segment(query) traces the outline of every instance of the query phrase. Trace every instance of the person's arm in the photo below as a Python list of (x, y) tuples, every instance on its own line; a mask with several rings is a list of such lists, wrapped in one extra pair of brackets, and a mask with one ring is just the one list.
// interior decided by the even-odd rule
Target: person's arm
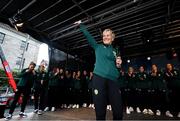
[(83, 32), (84, 35), (88, 41), (88, 43), (89, 43), (91, 47), (93, 47), (94, 50), (97, 46), (98, 45), (94, 38), (89, 32), (85, 26), (86, 25), (83, 25), (81, 21), (78, 21), (73, 24), (80, 25), (80, 31)]
[(29, 69), (23, 69), (19, 75), (17, 76), (20, 78), (24, 76), (29, 73)]

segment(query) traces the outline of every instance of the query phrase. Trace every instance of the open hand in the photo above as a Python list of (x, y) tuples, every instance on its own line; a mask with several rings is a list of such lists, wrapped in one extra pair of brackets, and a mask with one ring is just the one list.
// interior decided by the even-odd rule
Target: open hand
[(73, 23), (76, 25), (79, 25), (83, 22), (80, 20)]

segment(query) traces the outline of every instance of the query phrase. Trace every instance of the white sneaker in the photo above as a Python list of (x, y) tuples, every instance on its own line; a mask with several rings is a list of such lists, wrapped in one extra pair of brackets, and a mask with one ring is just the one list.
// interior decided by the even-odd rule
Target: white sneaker
[(12, 119), (12, 114), (8, 114), (5, 118), (5, 120), (9, 120)]
[(77, 110), (79, 108), (79, 104), (77, 104), (76, 106)]
[(92, 103), (92, 108), (95, 109), (94, 103), (93, 105)]
[(49, 111), (49, 107), (46, 107), (44, 110), (45, 112), (48, 111)]
[(19, 115), (21, 117), (25, 117), (23, 118), (27, 117), (27, 114), (24, 112), (20, 112)]
[(107, 105), (106, 109), (109, 110), (109, 105)]
[(76, 108), (76, 105), (73, 105), (72, 108)]
[(154, 115), (154, 112), (150, 109), (148, 109), (148, 114), (150, 115)]
[(161, 114), (160, 110), (156, 110), (156, 115), (158, 116), (162, 115)]
[(131, 113), (128, 107), (126, 107), (126, 114), (130, 114)]
[(52, 107), (51, 110), (53, 113), (55, 111), (55, 107)]
[(86, 102), (85, 104), (84, 102), (83, 107), (86, 108), (87, 106)]
[(37, 113), (38, 111), (38, 109), (34, 109), (34, 111), (32, 112)]
[(65, 103), (64, 108), (67, 108), (67, 105)]
[(136, 110), (137, 113), (141, 113), (141, 111), (139, 107), (137, 107)]
[(129, 111), (132, 112), (134, 111), (133, 107), (129, 107)]
[(146, 109), (144, 109), (143, 112), (143, 114), (148, 114), (148, 110)]
[(71, 104), (67, 107), (68, 109), (72, 108), (72, 104)]
[(171, 111), (166, 111), (165, 115), (168, 117), (173, 117), (173, 115), (169, 112)]
[(42, 115), (42, 110), (39, 110), (37, 114), (40, 115)]
[(180, 117), (180, 111), (177, 116), (179, 119)]
[(112, 110), (111, 105), (107, 105), (107, 110), (111, 110), (110, 111)]
[(92, 108), (92, 104), (91, 104), (87, 107)]

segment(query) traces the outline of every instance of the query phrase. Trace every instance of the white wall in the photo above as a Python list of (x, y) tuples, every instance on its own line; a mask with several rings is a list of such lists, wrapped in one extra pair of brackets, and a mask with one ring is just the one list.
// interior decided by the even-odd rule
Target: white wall
[[(1, 45), (5, 55), (6, 59), (9, 63), (10, 67), (12, 70), (19, 69), (19, 65), (16, 64), (18, 57), (22, 57), (23, 50), (21, 48), (20, 50), (21, 43), (22, 45), (22, 40), (25, 41), (27, 40), (27, 44), (28, 42), (29, 44), (27, 51), (25, 51), (24, 56), (25, 59), (24, 68), (28, 67), (28, 66), (31, 61), (37, 62), (37, 60), (39, 48), (42, 43), (29, 36), (30, 35), (19, 32), (12, 28), (8, 26), (1, 23), (0, 24), (0, 32), (5, 34), (5, 37), (3, 43)], [(0, 64), (1, 69), (2, 68), (2, 64)]]

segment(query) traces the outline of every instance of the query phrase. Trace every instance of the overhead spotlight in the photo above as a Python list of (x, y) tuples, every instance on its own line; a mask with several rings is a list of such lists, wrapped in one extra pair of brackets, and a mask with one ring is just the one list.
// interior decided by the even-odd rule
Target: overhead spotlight
[(9, 21), (14, 28), (15, 26), (15, 28), (18, 32), (18, 28), (23, 26), (24, 23), (22, 22), (21, 15), (20, 13), (19, 13), (15, 15), (11, 18), (9, 18)]
[(18, 27), (22, 27), (24, 23), (16, 23), (17, 28)]
[(127, 59), (127, 63), (130, 63), (132, 61), (128, 60)]
[(149, 43), (150, 41), (148, 38), (147, 42)]
[(147, 60), (151, 60), (151, 57), (147, 57)]

